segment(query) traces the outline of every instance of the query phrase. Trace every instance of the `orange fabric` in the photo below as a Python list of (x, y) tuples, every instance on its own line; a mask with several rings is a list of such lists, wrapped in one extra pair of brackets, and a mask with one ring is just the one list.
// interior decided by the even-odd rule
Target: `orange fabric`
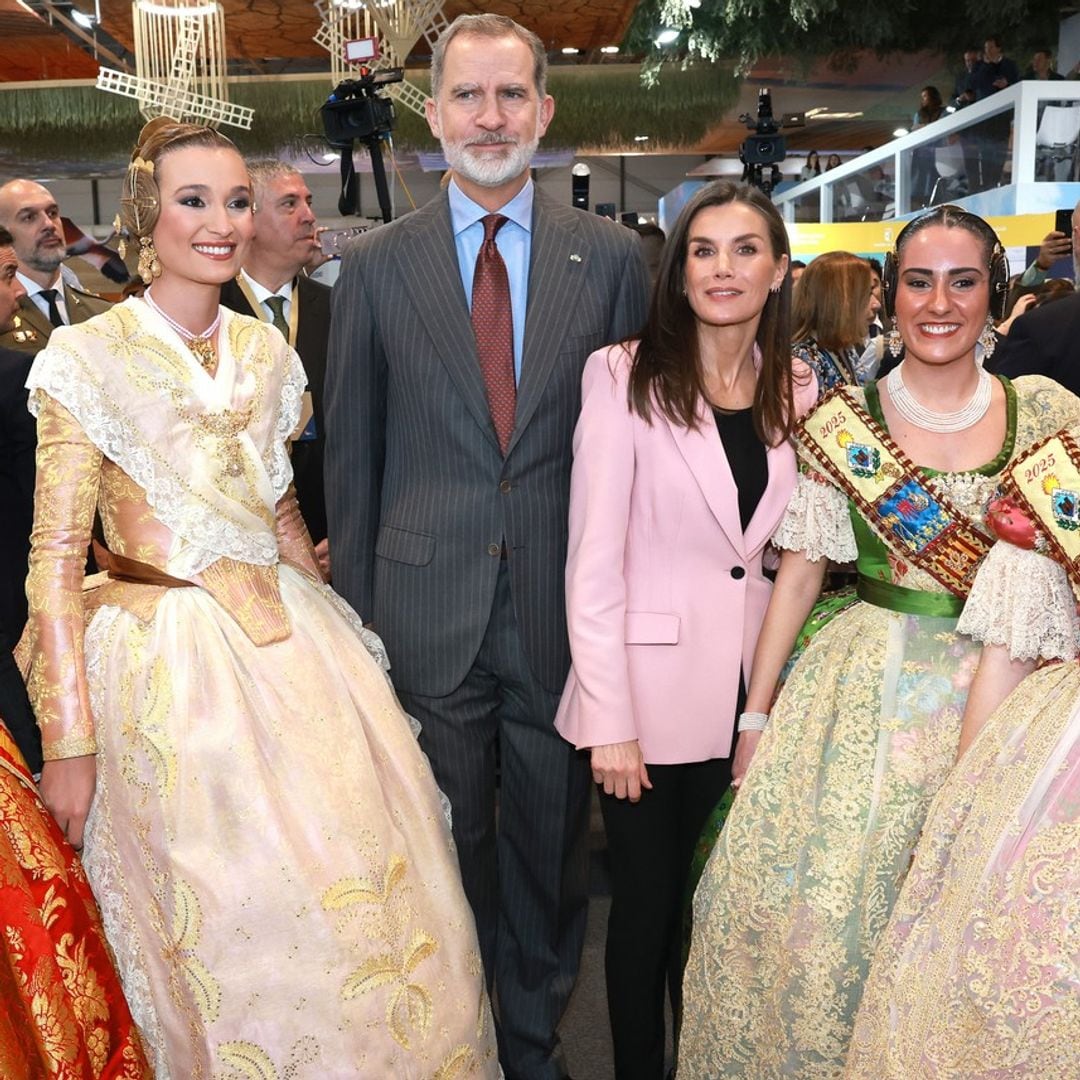
[(78, 859), (39, 800), (32, 781), (6, 729), (0, 723), (0, 1075), (6, 1080), (142, 1080), (152, 1077), (108, 951), (96, 907)]

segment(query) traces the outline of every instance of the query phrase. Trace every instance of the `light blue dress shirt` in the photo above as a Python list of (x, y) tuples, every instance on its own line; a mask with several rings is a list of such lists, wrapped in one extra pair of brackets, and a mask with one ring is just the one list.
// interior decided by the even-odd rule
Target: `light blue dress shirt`
[[(515, 379), (520, 384), (531, 250), (531, 232), (534, 190), (531, 177), (516, 196), (497, 211), (508, 219), (496, 235), (496, 245), (507, 268), (511, 300)], [(476, 261), (484, 238), (483, 219), (489, 212), (469, 198), (452, 180), (448, 189), (450, 212), (460, 272), (467, 302), (471, 310), (473, 282)]]

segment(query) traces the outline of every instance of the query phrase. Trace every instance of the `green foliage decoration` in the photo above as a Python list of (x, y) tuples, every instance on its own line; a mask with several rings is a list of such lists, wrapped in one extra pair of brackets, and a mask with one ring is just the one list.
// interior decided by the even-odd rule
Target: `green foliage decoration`
[[(934, 50), (957, 56), (968, 46), (980, 47), (986, 35), (994, 32), (1005, 38), (1005, 52), (1024, 66), (1032, 48), (1055, 46), (1066, 5), (1056, 0), (913, 0), (747, 0), (701, 0), (697, 7), (685, 0), (642, 0), (634, 15), (624, 44), (630, 51), (648, 55), (644, 71), (646, 81), (655, 82), (660, 70), (674, 68), (689, 58), (712, 60), (731, 58), (743, 73), (759, 58), (768, 55), (811, 58), (828, 56), (838, 68), (850, 67), (858, 50), (870, 49), (880, 54)], [(662, 48), (654, 43), (659, 28), (679, 30), (678, 40)]]
[[(638, 65), (553, 67), (548, 88), (556, 100), (556, 114), (544, 143), (550, 147), (626, 150), (641, 149), (634, 136), (650, 135), (649, 149), (692, 147), (737, 99), (738, 84), (729, 65), (690, 64), (655, 88), (642, 86)], [(113, 175), (122, 169), (143, 121), (136, 102), (83, 83), (6, 91), (0, 89), (0, 173), (28, 172), (35, 163), (67, 164), (80, 175)], [(265, 154), (308, 147), (313, 153), (322, 150), (319, 108), (329, 93), (328, 79), (315, 77), (309, 80), (257, 80), (231, 83), (231, 100), (256, 109), (252, 131), (223, 129), (246, 154)], [(399, 105), (394, 143), (402, 150), (432, 150), (438, 148), (423, 118)], [(427, 71), (412, 71), (407, 78), (425, 91), (428, 85)]]

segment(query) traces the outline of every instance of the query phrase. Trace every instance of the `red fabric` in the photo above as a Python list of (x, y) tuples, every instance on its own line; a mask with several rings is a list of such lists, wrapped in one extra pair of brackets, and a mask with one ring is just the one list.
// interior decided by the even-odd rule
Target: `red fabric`
[(1034, 549), (1036, 545), (1036, 530), (1034, 524), (1017, 504), (1007, 497), (1002, 496), (994, 499), (990, 502), (987, 512), (987, 521), (996, 536), (1015, 546), (1026, 549)]
[(42, 803), (6, 729), (0, 723), (0, 1075), (6, 1080), (145, 1080), (152, 1077), (111, 960), (94, 900), (78, 859)]
[(505, 264), (495, 242), (496, 233), (508, 219), (504, 215), (492, 214), (482, 218), (485, 235), (476, 263), (473, 285), (471, 317), (481, 369), (492, 419), (502, 452), (506, 454), (514, 425), (516, 405), (516, 386), (514, 368), (512, 311), (508, 275)]

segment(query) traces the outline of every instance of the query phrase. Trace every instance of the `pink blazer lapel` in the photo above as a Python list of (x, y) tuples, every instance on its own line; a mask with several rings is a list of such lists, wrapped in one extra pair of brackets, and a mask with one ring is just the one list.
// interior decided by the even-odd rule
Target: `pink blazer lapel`
[(745, 533), (745, 548), (747, 555), (752, 556), (766, 544), (778, 526), (793, 491), (797, 465), (795, 452), (790, 442), (786, 441), (767, 450), (768, 483)]
[(699, 487), (712, 513), (736, 552), (745, 557), (746, 549), (739, 516), (737, 488), (712, 415), (703, 402), (698, 409), (699, 427), (694, 431), (666, 419), (676, 446)]

